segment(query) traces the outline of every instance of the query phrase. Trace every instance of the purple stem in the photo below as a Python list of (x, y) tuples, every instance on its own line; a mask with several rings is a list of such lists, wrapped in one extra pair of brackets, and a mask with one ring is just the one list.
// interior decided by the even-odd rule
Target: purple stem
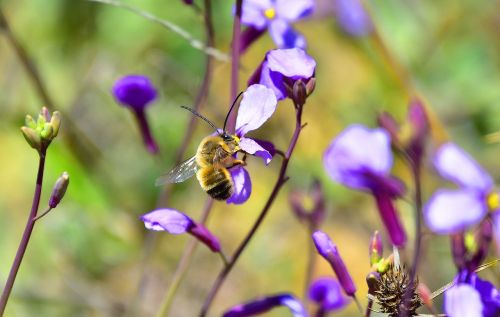
[(296, 127), (288, 148), (287, 152), (286, 152), (282, 162), (278, 178), (268, 199), (259, 215), (259, 216), (249, 232), (230, 259), (228, 264), (223, 268), (217, 277), (203, 305), (199, 317), (205, 317), (216, 295), (237, 261), (263, 221), (279, 192), (282, 187), (288, 179), (286, 172), (291, 156), (296, 145), (302, 128), (301, 119), (302, 121), (302, 113), (303, 105), (296, 106)]
[(24, 230), (22, 238), (16, 253), (15, 258), (10, 270), (9, 275), (0, 299), (0, 317), (3, 316), (5, 309), (15, 281), (16, 276), (18, 272), (32, 233), (36, 220), (35, 220), (39, 206), (42, 187), (44, 168), (45, 163), (46, 149), (43, 149), (40, 153), (40, 157), (35, 189), (30, 214)]
[(137, 120), (144, 143), (145, 144), (148, 151), (153, 154), (158, 154), (159, 150), (158, 146), (151, 133), (148, 122), (146, 116), (146, 114), (144, 110), (137, 110), (139, 111), (134, 111), (135, 116)]
[[(233, 26), (232, 45), (231, 74), (230, 99), (230, 105), (238, 95), (239, 83), (239, 74), (240, 52), (241, 23), (242, 7), (242, 0), (236, 0), (236, 8), (234, 18)], [(235, 133), (236, 116), (236, 112), (232, 111), (229, 115), (227, 127), (227, 131), (230, 133)]]

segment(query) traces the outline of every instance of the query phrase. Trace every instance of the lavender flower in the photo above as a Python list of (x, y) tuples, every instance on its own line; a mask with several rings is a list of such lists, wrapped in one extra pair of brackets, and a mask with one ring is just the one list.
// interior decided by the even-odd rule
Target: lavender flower
[(334, 6), (337, 22), (344, 32), (353, 36), (363, 36), (367, 35), (373, 31), (373, 24), (371, 19), (365, 8), (360, 0), (334, 0)]
[[(455, 233), (477, 224), (490, 212), (495, 222), (500, 216), (500, 208), (499, 193), (495, 191), (493, 181), (490, 175), (478, 165), (476, 161), (454, 143), (446, 143), (439, 148), (433, 160), (434, 166), (442, 177), (451, 181), (458, 185), (459, 189), (440, 189), (436, 191), (424, 207), (424, 217), (428, 227), (433, 231), (440, 234), (446, 234)], [(497, 230), (497, 240), (500, 233)]]
[(314, 78), (316, 63), (314, 59), (303, 50), (299, 48), (293, 48), (289, 49), (282, 49), (272, 50), (267, 53), (265, 59), (250, 78), (248, 84), (260, 83), (273, 90), (278, 100), (281, 100), (287, 97), (293, 98), (293, 88), (296, 82), (300, 81), (305, 84), (307, 89), (306, 94), (309, 95), (314, 89)]
[(369, 129), (360, 125), (352, 125), (342, 132), (338, 137), (334, 139), (325, 152), (323, 160), (325, 168), (332, 179), (351, 188), (371, 192), (375, 198), (382, 219), (390, 236), (392, 243), (397, 246), (403, 246), (406, 242), (406, 234), (393, 204), (392, 200), (404, 194), (404, 186), (399, 180), (389, 175), (393, 161), (390, 145), (390, 137), (384, 129)]
[(158, 151), (158, 147), (150, 131), (149, 125), (145, 113), (145, 108), (157, 97), (157, 91), (147, 76), (137, 75), (129, 75), (117, 80), (113, 87), (113, 94), (118, 102), (132, 110), (137, 120), (146, 147), (151, 153), (156, 154)]
[(467, 273), (467, 271), (463, 271), (456, 279), (457, 284), (445, 292), (445, 310), (448, 316), (455, 317), (494, 317), (500, 315), (500, 292), (490, 282), (482, 280), (474, 273)]
[(318, 304), (320, 309), (325, 312), (333, 311), (341, 309), (347, 305), (349, 301), (342, 294), (341, 289), (339, 283), (335, 279), (328, 277), (323, 277), (317, 279), (310, 285), (308, 293), (309, 298), (314, 302)]
[(243, 36), (241, 46), (243, 49), (247, 47), (259, 36), (267, 29), (275, 44), (280, 48), (289, 48), (296, 47), (305, 48), (306, 42), (303, 36), (299, 34), (289, 25), (309, 15), (313, 12), (315, 5), (314, 0), (244, 0), (242, 8), (242, 23), (249, 27)]
[(224, 313), (223, 317), (243, 317), (257, 315), (264, 313), (278, 306), (285, 306), (289, 308), (291, 312), (294, 317), (306, 317), (307, 314), (303, 306), (299, 300), (292, 295), (285, 293), (256, 299), (247, 303), (238, 305), (233, 307)]
[[(257, 129), (269, 119), (276, 110), (277, 102), (276, 98), (272, 90), (262, 85), (256, 84), (247, 88), (243, 95), (238, 111), (236, 122), (236, 134), (240, 139), (239, 145), (242, 150), (249, 154), (261, 157), (267, 165), (272, 160), (272, 153), (262, 146), (263, 143), (244, 136), (249, 132)], [(245, 202), (249, 197), (251, 193), (251, 182), (248, 173), (242, 166), (231, 169), (231, 173), (235, 187), (234, 193), (227, 201), (227, 203), (241, 204)], [(263, 144), (267, 147), (270, 146)]]
[(325, 233), (321, 231), (317, 231), (313, 233), (312, 237), (318, 252), (322, 256), (329, 262), (337, 277), (345, 293), (350, 296), (354, 296), (356, 291), (356, 287), (339, 253), (335, 244), (331, 240), (329, 236)]
[(143, 215), (139, 218), (144, 222), (146, 229), (157, 231), (166, 231), (172, 234), (181, 234), (187, 232), (194, 236), (201, 242), (208, 246), (213, 252), (220, 252), (220, 244), (217, 238), (205, 227), (201, 224), (197, 223), (186, 215), (174, 209), (163, 208), (165, 209), (158, 209)]

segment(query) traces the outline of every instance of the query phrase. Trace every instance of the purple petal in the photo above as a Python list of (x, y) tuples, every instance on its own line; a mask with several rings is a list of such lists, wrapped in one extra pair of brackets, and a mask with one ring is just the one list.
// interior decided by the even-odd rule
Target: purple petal
[(157, 95), (157, 91), (148, 77), (140, 75), (128, 75), (116, 81), (113, 87), (113, 94), (118, 102), (137, 111), (143, 110), (146, 105), (155, 99)]
[(500, 315), (500, 292), (496, 289), (494, 285), (488, 281), (480, 279), (476, 274), (472, 274), (471, 280), (471, 284), (476, 290), (480, 294), (481, 300), (483, 304), (483, 317), (495, 317)]
[(498, 211), (493, 214), (492, 218), (494, 234), (495, 235), (496, 243), (497, 254), (500, 255), (500, 211)]
[(383, 191), (374, 191), (373, 193), (375, 197), (380, 216), (382, 220), (391, 239), (393, 245), (400, 247), (404, 247), (406, 243), (407, 239), (405, 231), (391, 197), (387, 193)]
[(206, 227), (201, 224), (196, 224), (190, 228), (189, 232), (200, 241), (209, 247), (211, 251), (216, 252), (220, 252), (221, 248), (220, 249), (220, 244), (218, 240)]
[(332, 311), (340, 309), (344, 307), (348, 304), (348, 300), (343, 296), (339, 283), (335, 279), (328, 277), (319, 278), (312, 283), (309, 288), (308, 295), (310, 299), (320, 305), (324, 311)]
[(424, 217), (428, 227), (433, 231), (440, 234), (448, 234), (463, 230), (472, 225), (477, 224), (480, 220), (484, 218), (487, 212), (487, 208), (481, 196), (478, 196), (477, 192), (473, 190), (453, 190), (441, 189), (434, 194), (424, 207)]
[(446, 143), (439, 148), (433, 160), (435, 167), (443, 178), (447, 179), (456, 183), (461, 186), (473, 188), (483, 192), (491, 190), (493, 182), (489, 174), (470, 156), (462, 149), (453, 143)]
[(241, 149), (249, 154), (254, 155), (261, 157), (264, 161), (266, 165), (269, 164), (272, 159), (272, 154), (270, 153), (255, 141), (253, 139), (242, 137), (240, 140), (239, 145)]
[(309, 15), (314, 11), (315, 5), (315, 0), (276, 0), (275, 9), (276, 7), (276, 15), (280, 18), (284, 19), (290, 22), (293, 22), (297, 20), (305, 17)]
[(371, 190), (372, 183), (372, 179), (367, 179), (367, 175), (376, 176), (384, 176), (388, 174), (392, 165), (392, 155), (390, 145), (390, 138), (386, 131), (382, 129), (369, 129), (360, 125), (351, 125), (333, 140), (325, 152), (323, 162), (328, 174), (332, 179), (349, 187), (357, 189), (367, 190)]
[[(286, 89), (283, 83), (283, 75), (277, 72), (271, 72), (268, 66), (267, 60), (261, 64), (260, 68), (260, 72), (258, 75), (258, 83), (262, 84), (268, 88), (272, 89), (277, 99), (277, 100), (281, 100), (285, 98), (287, 94)], [(252, 76), (253, 78), (257, 79), (257, 76)]]
[(271, 71), (279, 73), (286, 77), (294, 79), (308, 79), (314, 75), (316, 64), (315, 60), (303, 50), (299, 48), (291, 48), (289, 49), (279, 49), (270, 51), (267, 56), (268, 66)]
[(245, 52), (248, 47), (260, 37), (264, 34), (265, 30), (266, 29), (258, 29), (254, 27), (251, 26), (242, 32), (240, 39), (240, 43), (239, 48), (241, 53)]
[(257, 143), (274, 157), (274, 156), (276, 153), (276, 149), (273, 143), (269, 141), (260, 139), (254, 139), (256, 138), (252, 139)]
[(251, 180), (249, 174), (246, 169), (240, 166), (237, 166), (229, 170), (231, 174), (233, 180), (234, 188), (234, 192), (230, 198), (226, 200), (226, 203), (241, 204), (247, 201), (251, 194), (252, 187)]
[(243, 95), (238, 111), (236, 123), (236, 131), (239, 136), (243, 136), (247, 133), (258, 128), (269, 119), (276, 109), (277, 101), (275, 94), (271, 89), (259, 84), (255, 84), (247, 88)]
[(288, 22), (282, 19), (278, 19), (271, 20), (268, 30), (271, 37), (275, 43), (277, 47), (283, 49), (297, 48), (306, 49), (306, 43), (305, 38), (291, 27)]
[(483, 317), (482, 311), (483, 309), (483, 305), (481, 301), (480, 294), (471, 286), (467, 284), (459, 284), (454, 286), (445, 292), (444, 296), (445, 306), (445, 311), (448, 316), (455, 317)]
[(265, 28), (267, 25), (269, 20), (265, 17), (264, 12), (265, 10), (273, 7), (272, 0), (244, 0), (242, 4), (242, 16), (241, 20), (242, 24), (255, 27), (260, 30)]
[(161, 231), (166, 231), (172, 234), (180, 234), (184, 233), (190, 229), (194, 225), (194, 221), (184, 214), (178, 211), (173, 209), (158, 209), (144, 215), (139, 218), (144, 222), (146, 228), (150, 230)]
[(347, 33), (353, 36), (363, 36), (368, 34), (373, 31), (373, 26), (370, 17), (363, 6), (362, 2), (359, 0), (334, 0), (335, 13), (337, 22), (342, 29)]
[(223, 317), (243, 317), (256, 315), (264, 313), (278, 306), (287, 306), (290, 310), (294, 317), (306, 317), (307, 315), (303, 306), (293, 295), (287, 294), (281, 294), (267, 297), (259, 298), (247, 303), (238, 305), (233, 307), (224, 313)]

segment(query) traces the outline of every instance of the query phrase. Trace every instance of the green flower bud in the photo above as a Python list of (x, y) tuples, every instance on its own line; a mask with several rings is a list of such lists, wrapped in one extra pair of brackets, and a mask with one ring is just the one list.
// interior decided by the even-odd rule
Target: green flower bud
[(59, 127), (60, 129), (61, 118), (61, 114), (59, 111), (55, 111), (52, 115), (50, 122), (51, 127), (52, 125), (53, 133), (53, 138), (54, 138), (58, 135)]
[(36, 149), (38, 151), (42, 150), (41, 149), (41, 139), (39, 133), (35, 130), (31, 128), (22, 126), (24, 127), (21, 127), (22, 132), (26, 140), (32, 148)]
[(35, 121), (31, 115), (26, 115), (25, 121), (25, 125), (30, 128), (35, 129), (37, 128), (37, 125)]
[(45, 139), (46, 140), (51, 141), (53, 138), (53, 129), (50, 123), (45, 123), (43, 128), (40, 133), (41, 138)]

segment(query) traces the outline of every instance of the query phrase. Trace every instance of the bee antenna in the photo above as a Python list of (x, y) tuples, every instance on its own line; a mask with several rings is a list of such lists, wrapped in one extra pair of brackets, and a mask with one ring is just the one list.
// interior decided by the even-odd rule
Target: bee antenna
[(196, 116), (202, 119), (206, 122), (220, 135), (220, 134), (216, 126), (208, 119), (197, 112), (195, 110), (185, 106), (181, 106), (181, 108), (182, 108), (189, 111)]
[(236, 104), (236, 103), (239, 98), (243, 93), (243, 91), (241, 91), (234, 100), (227, 115), (226, 116), (223, 127), (224, 132), (226, 131), (226, 127), (227, 121), (233, 109)]

